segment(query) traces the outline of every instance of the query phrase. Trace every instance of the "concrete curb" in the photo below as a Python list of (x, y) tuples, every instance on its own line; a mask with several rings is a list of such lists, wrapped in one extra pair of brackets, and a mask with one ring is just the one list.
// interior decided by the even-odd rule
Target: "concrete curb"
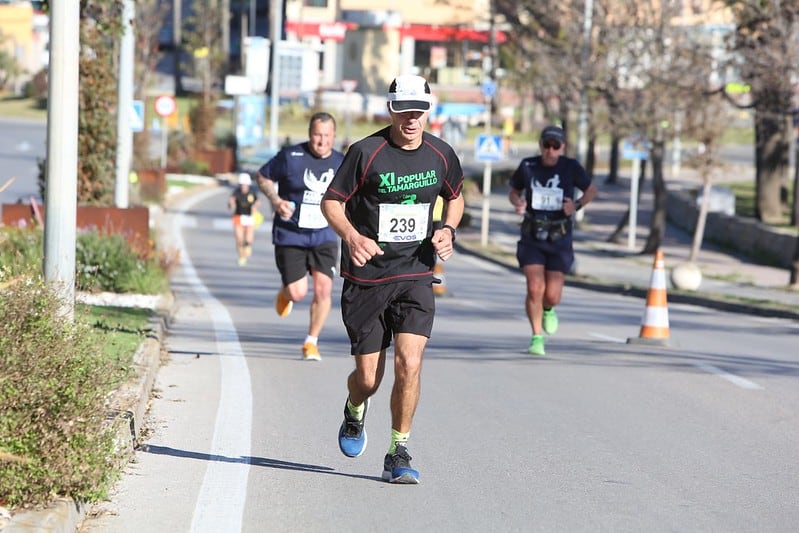
[[(671, 290), (668, 294), (668, 302), (673, 303), (682, 303), (715, 309), (728, 312), (747, 314), (765, 317), (799, 320), (799, 310), (781, 307), (773, 302), (751, 302), (731, 300), (728, 296), (704, 292), (700, 295), (692, 293)], [(639, 286), (631, 284), (615, 282), (584, 276), (569, 275), (566, 279), (566, 285), (600, 292), (619, 294), (646, 299), (650, 287)], [(492, 255), (483, 251), (479, 244), (464, 240), (456, 242), (455, 247), (457, 251), (481, 258), (494, 264), (515, 272), (519, 272), (519, 268), (514, 259), (509, 261), (506, 257)]]
[(4, 528), (0, 529), (4, 533), (74, 533), (86, 514), (86, 506), (69, 499), (59, 499), (46, 509), (41, 510), (20, 512), (12, 516), (11, 520)]

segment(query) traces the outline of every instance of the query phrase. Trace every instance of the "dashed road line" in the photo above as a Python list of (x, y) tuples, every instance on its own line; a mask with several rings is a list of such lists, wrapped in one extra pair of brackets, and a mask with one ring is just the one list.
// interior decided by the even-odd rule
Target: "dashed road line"
[(762, 390), (763, 387), (749, 380), (727, 372), (715, 366), (704, 363), (696, 363), (694, 366), (719, 377), (741, 388), (749, 390)]

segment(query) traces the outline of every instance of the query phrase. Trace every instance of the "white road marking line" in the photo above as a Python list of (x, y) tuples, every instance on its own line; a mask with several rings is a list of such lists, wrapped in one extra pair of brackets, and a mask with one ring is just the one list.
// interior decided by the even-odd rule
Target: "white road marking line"
[(195, 217), (191, 216), (178, 215), (177, 217), (178, 219), (176, 223), (180, 228), (195, 228), (198, 226), (197, 221)]
[[(228, 231), (233, 235), (233, 220), (229, 217), (214, 217), (211, 223), (211, 227), (216, 231)], [(266, 232), (271, 233), (272, 231), (272, 220), (265, 220), (262, 224), (255, 229), (256, 233)], [(197, 227), (196, 221), (195, 223), (192, 227)]]
[[(231, 317), (226, 308), (214, 298), (198, 277), (189, 256), (178, 228), (185, 227), (182, 215), (178, 215), (176, 223), (172, 225), (172, 238), (177, 249), (181, 251), (181, 264), (185, 277), (208, 309), (213, 320), (216, 345), (221, 372), (220, 383), (220, 399), (216, 414), (214, 432), (205, 475), (197, 497), (190, 532), (241, 531), (243, 524), (243, 515), (246, 498), (250, 466), (247, 460), (235, 461), (218, 460), (222, 458), (238, 459), (251, 456), (252, 415), (253, 411), (250, 373)], [(201, 194), (190, 200), (190, 205), (195, 205), (215, 191), (211, 190), (207, 195)]]
[(761, 390), (763, 387), (749, 380), (724, 371), (712, 365), (704, 363), (696, 363), (695, 366), (707, 372), (715, 375), (730, 382), (739, 387), (750, 390)]
[(589, 336), (599, 339), (622, 344), (626, 344), (626, 338), (620, 338), (593, 332), (589, 332)]

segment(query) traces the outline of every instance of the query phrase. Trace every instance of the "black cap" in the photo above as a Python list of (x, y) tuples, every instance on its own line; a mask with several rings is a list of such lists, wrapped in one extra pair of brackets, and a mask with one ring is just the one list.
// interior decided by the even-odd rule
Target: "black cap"
[(556, 141), (561, 143), (565, 143), (565, 134), (563, 129), (557, 126), (546, 126), (542, 131), (540, 137), (540, 141), (544, 141), (551, 140)]

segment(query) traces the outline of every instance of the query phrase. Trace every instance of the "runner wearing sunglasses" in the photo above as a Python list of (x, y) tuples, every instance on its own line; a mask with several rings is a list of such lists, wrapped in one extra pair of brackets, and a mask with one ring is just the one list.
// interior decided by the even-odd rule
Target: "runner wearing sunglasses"
[[(591, 201), (598, 193), (581, 164), (576, 160), (563, 155), (565, 144), (564, 130), (556, 126), (548, 126), (542, 130), (539, 141), (541, 155), (524, 158), (510, 179), (509, 199), (517, 213), (524, 216), (521, 228), (521, 235), (517, 245), (517, 259), (526, 279), (526, 291), (525, 308), (532, 330), (532, 335), (528, 351), (532, 355), (545, 356), (545, 346), (544, 334), (552, 335), (558, 330), (558, 318), (554, 308), (560, 302), (566, 274), (571, 269), (574, 259), (572, 232), (572, 215)], [(583, 192), (582, 197), (574, 201), (575, 187)]]

